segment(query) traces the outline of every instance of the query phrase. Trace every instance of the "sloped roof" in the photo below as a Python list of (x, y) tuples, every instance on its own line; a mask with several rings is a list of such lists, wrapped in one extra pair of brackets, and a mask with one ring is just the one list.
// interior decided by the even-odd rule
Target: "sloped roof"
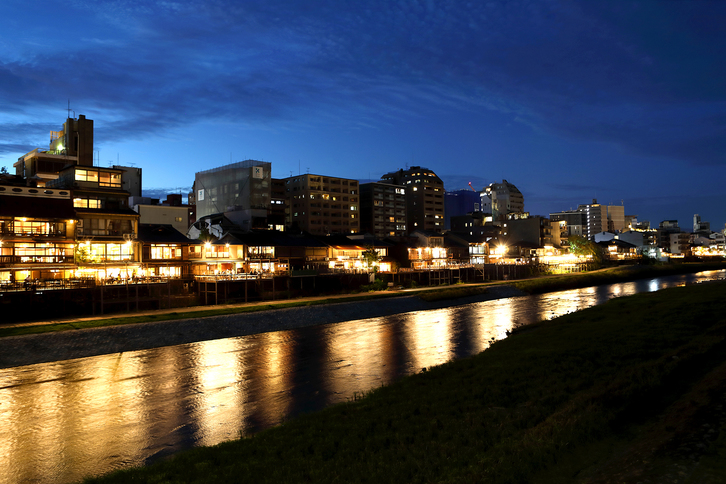
[(230, 230), (214, 244), (223, 244), (228, 243), (242, 245), (266, 247), (327, 247), (327, 245), (307, 234), (300, 234), (293, 235), (282, 232), (270, 230), (254, 230), (246, 232), (241, 230)]
[(377, 247), (390, 247), (395, 245), (372, 237), (352, 239), (345, 235), (341, 235), (331, 235), (316, 237), (316, 239), (330, 247), (342, 248), (346, 247), (362, 249), (365, 249), (370, 246)]
[(5, 196), (0, 195), (0, 216), (21, 217), (43, 219), (76, 219), (76, 213), (73, 206), (73, 202), (70, 198), (66, 199), (60, 199), (56, 198), (50, 199), (39, 197)]
[(617, 239), (613, 239), (596, 243), (601, 246), (606, 247), (613, 245), (622, 248), (630, 249), (631, 248), (637, 248), (638, 246), (623, 240)]
[(139, 240), (146, 243), (157, 243), (192, 244), (198, 242), (188, 238), (176, 229), (171, 224), (139, 224), (138, 237)]
[(459, 241), (465, 242), (469, 244), (482, 244), (487, 242), (488, 236), (484, 235), (464, 233), (459, 233), (449, 232), (445, 234), (445, 241), (452, 239)]

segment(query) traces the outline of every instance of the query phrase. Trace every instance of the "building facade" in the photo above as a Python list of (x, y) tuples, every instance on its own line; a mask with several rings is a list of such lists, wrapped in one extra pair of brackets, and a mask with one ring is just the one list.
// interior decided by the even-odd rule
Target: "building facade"
[(480, 211), (481, 203), (481, 198), (478, 192), (468, 189), (461, 189), (463, 190), (445, 191), (445, 211), (444, 228), (447, 230), (453, 230), (451, 218), (457, 216), (466, 216), (467, 214)]
[(493, 183), (485, 188), (480, 197), (482, 201), (481, 207), (490, 207), (493, 221), (500, 222), (507, 218), (507, 215), (511, 213), (520, 213), (524, 212), (524, 205), (523, 196), (519, 189), (505, 179), (500, 183)]
[(406, 221), (406, 230), (411, 233), (417, 230), (424, 230), (441, 232), (444, 228), (445, 222), (444, 189), (444, 183), (431, 169), (413, 165), (410, 169), (387, 173), (380, 178), (382, 182), (405, 187), (407, 204), (406, 209), (407, 216)]
[(287, 226), (295, 230), (302, 230), (314, 235), (343, 234), (358, 233), (360, 229), (360, 197), (358, 180), (311, 174), (304, 174), (283, 179), (285, 184), (285, 195), (288, 205)]
[(253, 160), (247, 160), (196, 173), (194, 184), (194, 195), (197, 220), (206, 216), (219, 213), (223, 214), (230, 220), (241, 228), (247, 230), (260, 228), (264, 229), (268, 228), (268, 215), (270, 210), (271, 192), (271, 163)]
[(0, 189), (0, 284), (8, 286), (28, 280), (68, 279), (74, 275), (75, 234), (76, 218), (70, 191), (7, 185), (2, 185)]
[(406, 188), (402, 186), (379, 182), (360, 184), (361, 226), (361, 232), (369, 233), (378, 238), (406, 236), (407, 232), (406, 219)]

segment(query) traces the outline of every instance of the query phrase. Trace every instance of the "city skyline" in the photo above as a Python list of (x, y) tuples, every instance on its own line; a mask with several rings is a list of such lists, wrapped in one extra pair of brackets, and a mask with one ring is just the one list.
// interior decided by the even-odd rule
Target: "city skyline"
[(719, 2), (615, 2), (493, 3), (462, 8), (458, 2), (368, 2), (361, 6), (324, 2), (306, 6), (291, 2), (239, 5), (235, 2), (138, 3), (119, 1), (48, 3), (29, 5), (14, 0), (6, 3), (7, 24), (0, 36), (2, 94), (0, 164), (11, 170), (18, 157), (33, 149), (47, 147), (48, 131), (60, 129), (66, 116), (84, 114), (95, 122), (97, 163), (141, 166), (146, 190), (188, 191), (196, 172), (247, 159), (269, 161), (276, 178), (307, 172), (366, 181), (407, 166), (426, 166), (443, 178), (446, 190), (477, 188), (506, 179), (523, 191), (526, 211), (538, 216), (574, 208), (595, 198), (604, 205), (625, 205), (625, 211), (656, 226), (661, 220), (676, 219), (688, 231), (696, 212), (716, 230), (724, 229), (726, 207), (720, 196), (726, 176), (726, 93), (723, 89), (726, 5)]

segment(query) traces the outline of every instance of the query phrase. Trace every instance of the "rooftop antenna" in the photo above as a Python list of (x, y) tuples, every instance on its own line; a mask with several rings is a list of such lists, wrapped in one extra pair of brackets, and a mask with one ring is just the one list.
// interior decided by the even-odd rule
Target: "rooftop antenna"
[(301, 174), (300, 163), (300, 159), (299, 162), (299, 176)]
[(67, 116), (69, 119), (70, 117), (71, 110), (70, 105), (70, 99), (68, 99)]

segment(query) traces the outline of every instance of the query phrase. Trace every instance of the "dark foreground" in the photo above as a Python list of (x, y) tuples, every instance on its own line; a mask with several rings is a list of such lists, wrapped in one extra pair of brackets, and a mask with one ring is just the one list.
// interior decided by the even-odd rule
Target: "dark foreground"
[(477, 356), (432, 368), (343, 405), (297, 419), (246, 439), (193, 450), (146, 468), (120, 472), (91, 482), (452, 482), (726, 482), (726, 283), (718, 282), (616, 299), (604, 305), (527, 327)]

